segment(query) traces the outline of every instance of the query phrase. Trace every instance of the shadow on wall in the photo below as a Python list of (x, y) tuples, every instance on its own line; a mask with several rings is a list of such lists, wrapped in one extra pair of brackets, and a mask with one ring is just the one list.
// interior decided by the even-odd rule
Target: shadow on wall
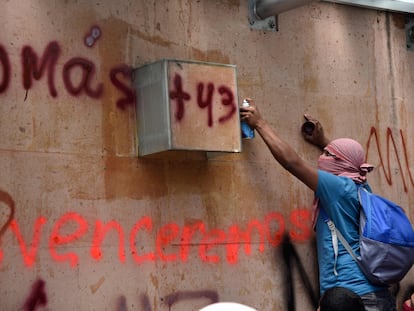
[[(284, 293), (286, 308), (287, 311), (296, 311), (295, 299), (294, 280), (293, 278), (295, 267), (302, 283), (307, 292), (306, 293), (309, 300), (314, 310), (317, 309), (319, 302), (318, 281), (317, 279), (313, 280), (307, 273), (299, 255), (289, 235), (285, 234), (279, 249), (275, 249), (275, 258), (279, 258), (282, 257), (284, 266), (281, 270), (283, 274), (284, 286), (285, 293)], [(316, 246), (312, 248), (314, 252), (313, 258), (316, 258)], [(312, 244), (316, 243), (313, 239)], [(315, 291), (314, 287), (317, 288)]]

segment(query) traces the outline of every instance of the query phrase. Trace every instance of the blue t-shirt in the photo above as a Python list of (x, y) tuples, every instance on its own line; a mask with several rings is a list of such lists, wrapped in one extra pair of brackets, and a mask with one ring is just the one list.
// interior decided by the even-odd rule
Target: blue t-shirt
[[(332, 287), (339, 286), (347, 288), (359, 295), (362, 295), (384, 289), (384, 287), (377, 286), (370, 283), (365, 276), (349, 253), (338, 239), (338, 255), (336, 266), (337, 275), (334, 274), (334, 252), (332, 243), (331, 232), (326, 222), (326, 218), (320, 211), (316, 225), (316, 233), (319, 269), (320, 291), (321, 296), (328, 289)], [(355, 253), (359, 256), (359, 204), (358, 200), (357, 187), (352, 179), (345, 177), (341, 177), (319, 170), (318, 171), (318, 183), (315, 195), (319, 200), (319, 207), (323, 209), (347, 241)]]

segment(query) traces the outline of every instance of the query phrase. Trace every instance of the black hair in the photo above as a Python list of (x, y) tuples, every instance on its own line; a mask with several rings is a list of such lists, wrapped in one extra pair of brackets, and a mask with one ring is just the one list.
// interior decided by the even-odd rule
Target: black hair
[(320, 311), (363, 311), (365, 310), (363, 302), (360, 296), (348, 289), (341, 287), (334, 287), (329, 289), (325, 292), (321, 298), (320, 303)]

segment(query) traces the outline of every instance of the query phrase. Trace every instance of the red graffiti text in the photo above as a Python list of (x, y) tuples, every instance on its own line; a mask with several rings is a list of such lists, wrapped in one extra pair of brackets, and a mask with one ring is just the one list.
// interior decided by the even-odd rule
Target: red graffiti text
[[(54, 99), (59, 95), (55, 85), (56, 79), (55, 75), (61, 55), (61, 48), (56, 41), (52, 41), (46, 47), (41, 56), (29, 46), (24, 46), (21, 53), (22, 79), (22, 84), (27, 96), (29, 91), (34, 87), (34, 80), (38, 81), (46, 74), (49, 93)], [(62, 70), (62, 79), (68, 95), (77, 96), (84, 95), (94, 99), (100, 99), (104, 93), (104, 84), (93, 82), (96, 77), (96, 66), (94, 62), (83, 57), (73, 57), (63, 63)], [(131, 85), (131, 68), (123, 64), (113, 67), (109, 74), (113, 86), (119, 90), (124, 96), (117, 100), (117, 106), (122, 109), (135, 103), (135, 93)], [(0, 44), (0, 94), (5, 93), (9, 87), (12, 74), (12, 68), (7, 50)], [(118, 78), (118, 73), (122, 73), (124, 77), (128, 77), (123, 81)], [(75, 76), (74, 72), (79, 73), (80, 78)]]
[[(224, 261), (230, 264), (238, 263), (240, 249), (243, 248), (246, 255), (251, 255), (253, 246), (257, 245), (259, 252), (264, 252), (266, 245), (273, 247), (279, 246), (285, 233), (289, 234), (292, 240), (296, 242), (303, 242), (309, 239), (311, 235), (310, 221), (311, 216), (309, 209), (296, 209), (290, 215), (289, 220), (285, 220), (282, 214), (275, 212), (271, 212), (262, 219), (252, 219), (244, 229), (238, 225), (232, 225), (226, 230), (216, 228), (208, 229), (205, 223), (201, 221), (182, 226), (172, 222), (155, 229), (152, 218), (145, 216), (137, 220), (127, 232), (122, 225), (115, 220), (105, 222), (97, 219), (93, 225), (81, 214), (74, 212), (66, 213), (56, 220), (48, 236), (48, 248), (51, 259), (57, 262), (66, 263), (72, 268), (79, 264), (79, 256), (75, 251), (66, 251), (71, 244), (75, 247), (78, 240), (87, 241), (90, 233), (90, 257), (96, 261), (102, 260), (105, 255), (102, 246), (107, 234), (115, 234), (118, 239), (118, 258), (120, 263), (125, 263), (128, 255), (137, 264), (156, 261), (169, 262), (181, 261), (186, 263), (189, 259), (190, 250), (196, 250), (201, 261), (207, 263), (217, 263)], [(24, 264), (28, 267), (33, 266), (36, 262), (38, 250), (42, 243), (41, 239), (45, 225), (49, 221), (42, 216), (36, 219), (33, 226), (33, 233), (30, 240), (23, 238), (19, 223), (14, 219), (8, 227), (15, 237), (20, 247)], [(142, 250), (143, 241), (154, 236), (152, 244), (153, 250)], [(221, 258), (216, 252), (222, 246), (225, 250), (225, 258)], [(2, 257), (6, 256), (5, 250)]]

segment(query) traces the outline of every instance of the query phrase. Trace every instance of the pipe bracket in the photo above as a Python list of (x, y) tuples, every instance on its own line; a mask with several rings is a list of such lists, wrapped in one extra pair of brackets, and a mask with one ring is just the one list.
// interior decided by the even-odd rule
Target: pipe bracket
[(278, 31), (278, 29), (277, 16), (271, 16), (264, 19), (260, 18), (256, 13), (256, 0), (248, 0), (248, 4), (249, 14), (248, 18), (249, 24), (251, 29), (257, 30), (270, 31)]

